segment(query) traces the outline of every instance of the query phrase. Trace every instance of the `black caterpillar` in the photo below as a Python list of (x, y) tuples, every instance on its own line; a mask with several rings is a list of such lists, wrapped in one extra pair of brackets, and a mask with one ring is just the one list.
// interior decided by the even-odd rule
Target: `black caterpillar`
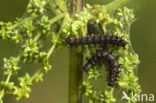
[(121, 38), (123, 37), (120, 37), (112, 35), (97, 35), (89, 36), (89, 35), (85, 37), (73, 38), (68, 38), (70, 37), (66, 38), (66, 44), (70, 45), (72, 48), (72, 46), (76, 46), (76, 47), (80, 45), (88, 45), (95, 44), (93, 45), (99, 44), (103, 45), (108, 44), (115, 45), (123, 47), (125, 47), (127, 43), (124, 39)]
[(88, 61), (82, 68), (84, 71), (88, 72), (91, 67), (96, 65), (97, 64), (101, 62), (107, 62), (108, 64), (108, 73), (109, 71), (108, 80), (108, 86), (114, 86), (117, 80), (118, 75), (120, 71), (117, 69), (120, 67), (120, 63), (119, 65), (117, 61), (118, 60), (118, 56), (116, 57), (114, 57), (110, 52), (100, 51), (102, 50), (97, 50), (95, 54), (92, 55), (92, 56)]

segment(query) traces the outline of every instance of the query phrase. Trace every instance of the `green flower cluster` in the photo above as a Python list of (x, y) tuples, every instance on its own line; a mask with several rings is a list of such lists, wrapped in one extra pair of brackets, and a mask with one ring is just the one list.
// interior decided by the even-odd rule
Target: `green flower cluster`
[(31, 14), (35, 14), (40, 15), (41, 14), (45, 14), (46, 10), (44, 8), (46, 5), (47, 4), (45, 0), (30, 0), (28, 6), (27, 12)]
[(100, 94), (100, 100), (101, 102), (110, 103), (115, 102), (117, 100), (113, 97), (113, 93), (110, 91), (105, 90), (104, 92)]
[(49, 22), (49, 18), (47, 16), (43, 16), (41, 19), (41, 22), (39, 28), (41, 30), (43, 34), (48, 34), (49, 30), (50, 32), (51, 23)]
[(27, 42), (23, 45), (24, 50), (23, 54), (22, 58), (23, 56), (23, 61), (26, 62), (26, 61), (31, 62), (35, 60), (38, 60), (37, 56), (38, 58), (38, 55), (37, 55), (39, 51), (39, 47), (37, 46), (37, 42), (32, 40), (32, 39), (29, 40), (25, 41)]
[(94, 90), (94, 88), (90, 83), (89, 81), (84, 81), (83, 83), (84, 89), (83, 87), (83, 91), (85, 91), (84, 95), (85, 93), (85, 97), (86, 95), (89, 99), (89, 101), (95, 102), (99, 102), (98, 103), (100, 102), (101, 103), (105, 102), (103, 103), (111, 103), (116, 101), (116, 100), (113, 96), (113, 89), (109, 91), (108, 90), (98, 91)]
[(31, 88), (30, 87), (32, 84), (32, 79), (29, 74), (25, 74), (25, 76), (20, 78), (18, 78), (20, 85), (19, 83), (19, 88), (18, 86), (14, 86), (13, 96), (14, 95), (15, 95), (17, 100), (18, 100), (24, 97), (27, 98), (29, 98), (29, 93), (31, 92)]
[[(47, 15), (49, 2), (44, 0), (30, 0), (27, 10), (28, 17), (25, 17), (21, 19), (17, 19), (13, 22), (10, 22), (6, 23), (0, 22), (0, 38), (3, 40), (11, 40), (15, 42), (20, 48), (20, 52), (14, 57), (8, 58), (10, 59), (4, 58), (4, 65), (2, 68), (5, 80), (1, 80), (0, 83), (0, 103), (4, 102), (3, 101), (3, 97), (8, 94), (16, 96), (16, 99), (19, 100), (22, 98), (28, 98), (31, 91), (31, 87), (34, 82), (42, 82), (44, 74), (48, 72), (51, 68), (51, 66), (49, 63), (49, 59), (52, 54), (57, 46), (58, 44), (58, 40), (59, 40), (63, 41), (60, 39), (60, 33), (62, 33), (62, 29), (60, 28), (54, 29), (59, 25), (55, 22), (61, 21), (66, 15), (66, 13), (58, 14), (57, 15), (57, 16), (52, 17)], [(36, 64), (40, 66), (33, 74), (26, 71), (25, 70), (25, 75), (21, 77), (19, 71), (22, 71), (22, 66), (29, 64)], [(47, 48), (46, 44), (47, 40), (51, 43), (51, 47), (48, 49), (44, 49)], [(12, 75), (16, 76), (17, 79), (12, 79)], [(59, 33), (58, 29), (61, 29)]]
[(90, 18), (90, 14), (88, 14), (88, 11), (85, 7), (84, 11), (79, 14), (75, 14), (72, 19), (71, 17), (69, 20), (65, 25), (63, 29), (63, 31), (66, 35), (66, 37), (69, 36), (74, 37), (85, 36), (87, 32), (87, 23)]
[(4, 69), (4, 74), (7, 75), (11, 73), (15, 73), (13, 74), (17, 73), (17, 71), (21, 68), (19, 67), (18, 66), (18, 58), (11, 57), (10, 59), (4, 58), (4, 65), (2, 69)]
[(0, 24), (1, 28), (0, 31), (0, 35), (1, 33), (0, 38), (3, 38), (1, 39), (6, 40), (10, 39), (16, 42), (17, 43), (19, 43), (22, 39), (22, 38), (21, 34), (18, 30), (14, 29), (13, 23), (9, 22), (8, 23), (4, 23), (6, 24), (2, 23)]
[(140, 85), (138, 85), (138, 78), (134, 72), (136, 70), (137, 66), (140, 62), (138, 60), (138, 56), (135, 54), (134, 56), (131, 52), (130, 54), (126, 55), (127, 56), (119, 59), (119, 63), (123, 64), (121, 68), (119, 69), (122, 71), (120, 75), (119, 76), (119, 80), (118, 85), (124, 89), (129, 95), (129, 97), (131, 97), (131, 93), (133, 93), (136, 97), (137, 95), (137, 94), (141, 92)]

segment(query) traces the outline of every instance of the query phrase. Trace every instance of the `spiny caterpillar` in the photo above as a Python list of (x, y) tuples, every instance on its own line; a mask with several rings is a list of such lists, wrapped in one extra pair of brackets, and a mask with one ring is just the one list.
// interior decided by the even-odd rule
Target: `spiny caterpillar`
[(99, 44), (103, 45), (107, 44), (114, 45), (118, 46), (125, 47), (127, 43), (127, 41), (126, 41), (120, 37), (113, 35), (88, 35), (85, 37), (71, 38), (67, 37), (69, 38), (66, 38), (66, 44), (70, 45), (71, 47), (73, 46), (77, 46), (75, 47), (82, 45), (88, 45), (95, 44), (93, 45)]
[(114, 86), (117, 80), (118, 75), (120, 71), (117, 69), (120, 67), (120, 63), (119, 65), (117, 61), (118, 60), (118, 56), (116, 57), (115, 57), (109, 52), (108, 52), (101, 50), (97, 50), (95, 54), (92, 54), (92, 56), (82, 68), (84, 71), (88, 72), (90, 69), (92, 67), (99, 63), (103, 62), (107, 62), (108, 64), (108, 73), (109, 71), (108, 80), (108, 86)]

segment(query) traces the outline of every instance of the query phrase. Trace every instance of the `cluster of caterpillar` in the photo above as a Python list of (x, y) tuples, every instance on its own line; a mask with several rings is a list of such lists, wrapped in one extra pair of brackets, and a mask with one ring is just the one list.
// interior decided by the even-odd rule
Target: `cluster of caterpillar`
[(101, 50), (97, 50), (95, 54), (92, 54), (92, 56), (89, 60), (88, 58), (88, 62), (81, 68), (85, 71), (88, 72), (91, 67), (96, 65), (97, 64), (103, 62), (101, 63), (106, 62), (107, 62), (108, 66), (108, 73), (109, 71), (108, 80), (108, 86), (114, 86), (117, 80), (118, 75), (120, 71), (117, 69), (120, 67), (120, 63), (119, 65), (117, 61), (118, 60), (118, 56), (116, 57), (115, 57), (109, 52), (108, 52)]
[[(91, 67), (95, 66), (96, 64), (106, 62), (108, 65), (108, 73), (109, 71), (108, 80), (108, 86), (114, 86), (116, 84), (118, 75), (121, 72), (117, 69), (120, 67), (120, 64), (118, 64), (117, 57), (114, 57), (111, 53), (106, 51), (107, 49), (108, 51), (107, 44), (108, 44), (112, 46), (119, 46), (125, 48), (125, 47), (128, 42), (126, 41), (121, 37), (115, 36), (116, 35), (111, 35), (105, 34), (104, 36), (104, 33), (100, 24), (98, 23), (94, 23), (88, 22), (87, 27), (87, 35), (86, 37), (82, 37), (74, 38), (67, 37), (66, 40), (65, 39), (67, 45), (71, 45), (69, 46), (71, 47), (75, 46), (76, 47), (84, 45), (95, 45), (99, 44), (102, 48), (104, 50), (97, 50), (95, 54), (94, 53), (90, 59), (88, 59), (87, 63), (83, 66), (82, 67), (83, 70), (87, 72), (89, 71)], [(93, 34), (95, 35), (92, 35)], [(106, 48), (103, 48), (104, 47)]]
[(124, 39), (121, 38), (123, 37), (119, 37), (114, 35), (87, 35), (86, 37), (72, 38), (68, 38), (70, 37), (66, 38), (66, 44), (70, 45), (71, 47), (73, 46), (77, 46), (75, 47), (82, 45), (89, 45), (93, 44), (94, 45), (98, 44), (103, 45), (107, 44), (114, 45), (118, 46), (125, 47), (127, 43)]

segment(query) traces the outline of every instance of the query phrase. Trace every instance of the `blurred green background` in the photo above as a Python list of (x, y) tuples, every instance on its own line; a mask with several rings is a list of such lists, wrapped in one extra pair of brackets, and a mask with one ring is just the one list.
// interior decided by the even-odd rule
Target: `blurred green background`
[[(142, 87), (143, 93), (150, 94), (152, 94), (151, 93), (156, 95), (156, 0), (130, 0), (132, 1), (128, 4), (130, 8), (135, 9), (136, 18), (137, 18), (136, 22), (133, 23), (131, 29), (131, 41), (135, 52), (139, 54), (139, 56), (141, 63), (139, 66), (138, 70), (139, 82)], [(34, 84), (32, 88), (32, 92), (30, 98), (28, 99), (24, 99), (17, 102), (16, 101), (14, 97), (8, 96), (5, 97), (5, 103), (67, 103), (68, 95), (68, 49), (66, 48), (61, 51), (57, 51), (56, 55), (51, 58), (51, 62), (53, 66), (53, 70), (52, 70), (47, 74), (45, 75), (44, 80), (42, 83)], [(26, 0), (0, 0), (0, 21), (6, 21), (6, 22), (15, 20), (16, 17), (21, 17), (23, 13), (24, 13), (27, 6), (28, 1)], [(8, 57), (14, 55), (16, 55), (18, 46), (15, 45), (8, 41), (4, 41), (0, 40), (0, 65), (2, 65), (2, 58), (4, 57)], [(98, 3), (103, 4), (108, 3), (113, 0), (86, 0), (86, 2), (91, 4)], [(29, 69), (33, 69), (31, 66)]]

